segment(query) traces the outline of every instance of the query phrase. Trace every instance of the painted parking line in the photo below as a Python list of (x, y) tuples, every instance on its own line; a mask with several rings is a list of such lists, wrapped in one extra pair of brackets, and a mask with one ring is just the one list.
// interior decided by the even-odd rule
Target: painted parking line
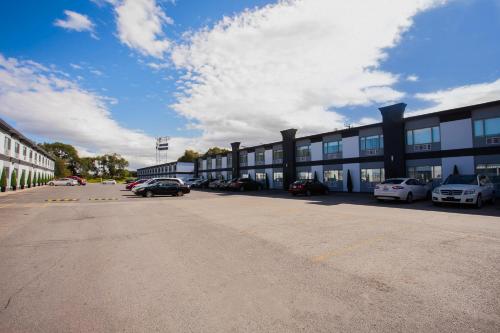
[(60, 198), (62, 199), (57, 198), (59, 199), (46, 199), (45, 202), (73, 202), (78, 201), (81, 199), (73, 198)]
[(118, 200), (118, 198), (89, 198), (89, 201), (114, 201)]

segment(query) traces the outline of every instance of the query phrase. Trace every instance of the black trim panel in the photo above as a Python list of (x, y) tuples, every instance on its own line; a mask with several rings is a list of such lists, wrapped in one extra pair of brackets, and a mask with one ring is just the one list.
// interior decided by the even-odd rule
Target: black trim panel
[(463, 111), (455, 112), (456, 113), (443, 114), (439, 116), (439, 119), (441, 123), (443, 122), (447, 122), (465, 119), (471, 118), (472, 117), (471, 112), (471, 110), (461, 110)]
[(380, 155), (378, 156), (370, 156), (350, 158), (335, 159), (325, 160), (310, 161), (302, 162), (296, 162), (296, 167), (307, 166), (330, 165), (339, 164), (365, 163), (372, 162), (383, 162), (385, 157)]
[(424, 152), (414, 153), (405, 153), (405, 159), (408, 160), (422, 159), (439, 158), (453, 157), (466, 156), (491, 155), (495, 154), (500, 155), (500, 146), (493, 147), (486, 147), (468, 148), (449, 150), (444, 150)]

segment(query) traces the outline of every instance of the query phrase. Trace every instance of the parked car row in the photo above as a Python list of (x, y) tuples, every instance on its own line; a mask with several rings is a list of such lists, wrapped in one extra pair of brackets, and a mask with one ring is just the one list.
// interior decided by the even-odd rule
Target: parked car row
[(248, 191), (261, 190), (265, 187), (263, 184), (250, 178), (235, 178), (230, 180), (224, 180), (192, 179), (188, 179), (187, 183), (189, 183), (191, 188), (197, 188), (225, 190), (236, 191), (241, 191), (239, 192)]
[(388, 179), (375, 187), (374, 196), (379, 200), (394, 200), (405, 201), (410, 203), (418, 199), (424, 200), (430, 198), (435, 205), (447, 203), (474, 205), (480, 209), (486, 201), (494, 204), (496, 195), (494, 186), (488, 176), (480, 174), (473, 174), (471, 175), (451, 175), (447, 177), (443, 184), (432, 189), (430, 185), (413, 178), (398, 178)]

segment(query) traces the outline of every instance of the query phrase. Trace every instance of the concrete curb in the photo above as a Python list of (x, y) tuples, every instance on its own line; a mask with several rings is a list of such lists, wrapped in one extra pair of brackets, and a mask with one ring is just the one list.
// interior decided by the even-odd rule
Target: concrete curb
[(42, 188), (47, 187), (49, 186), (47, 185), (43, 185), (45, 186), (39, 186), (28, 188), (23, 189), (19, 189), (15, 191), (11, 190), (9, 190), (5, 192), (0, 192), (0, 197), (2, 197), (16, 194), (30, 192), (35, 191)]

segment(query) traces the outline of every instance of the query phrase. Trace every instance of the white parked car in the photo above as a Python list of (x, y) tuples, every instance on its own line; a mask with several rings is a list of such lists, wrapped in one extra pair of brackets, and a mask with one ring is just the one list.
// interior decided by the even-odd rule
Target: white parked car
[(106, 179), (108, 180), (104, 180), (103, 179), (102, 184), (107, 185), (115, 185), (117, 184), (116, 180), (112, 179)]
[(375, 186), (374, 195), (378, 200), (400, 200), (410, 203), (417, 199), (425, 199), (430, 197), (431, 190), (430, 185), (413, 178), (391, 178), (393, 179), (388, 179), (381, 183)]
[(451, 203), (475, 205), (477, 208), (481, 208), (484, 202), (489, 201), (494, 203), (495, 199), (495, 195), (494, 186), (490, 180), (486, 175), (476, 174), (471, 175), (450, 175), (441, 186), (435, 188), (432, 193), (432, 200), (434, 204), (438, 205), (442, 203)]
[[(53, 186), (73, 186), (78, 185), (78, 182), (74, 180), (70, 178), (59, 178), (61, 179), (57, 179), (51, 180), (48, 184), (48, 185)], [(76, 184), (74, 183), (76, 182)]]

